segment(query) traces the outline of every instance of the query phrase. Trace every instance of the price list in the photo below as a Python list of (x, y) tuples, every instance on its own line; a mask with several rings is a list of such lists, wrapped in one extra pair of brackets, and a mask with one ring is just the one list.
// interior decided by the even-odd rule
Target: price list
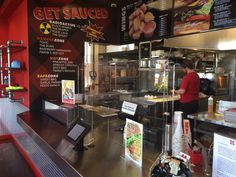
[(211, 29), (219, 28), (223, 28), (227, 27), (234, 26), (236, 25), (236, 11), (232, 8), (236, 7), (236, 1), (230, 0), (215, 0), (214, 2), (214, 6), (211, 18)]

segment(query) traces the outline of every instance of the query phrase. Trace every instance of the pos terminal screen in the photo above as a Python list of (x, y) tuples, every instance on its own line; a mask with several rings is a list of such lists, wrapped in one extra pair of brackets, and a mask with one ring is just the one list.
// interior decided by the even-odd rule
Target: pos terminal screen
[(73, 127), (67, 134), (67, 136), (74, 140), (75, 141), (78, 139), (85, 130), (85, 127), (82, 126), (78, 124), (74, 124), (76, 125), (74, 126)]

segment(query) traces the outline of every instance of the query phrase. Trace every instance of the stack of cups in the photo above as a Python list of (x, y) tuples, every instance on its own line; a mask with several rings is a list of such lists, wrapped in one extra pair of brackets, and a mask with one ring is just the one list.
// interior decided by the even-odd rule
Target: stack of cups
[(175, 157), (181, 152), (183, 152), (184, 148), (184, 138), (182, 124), (182, 116), (183, 112), (179, 111), (175, 111), (174, 114), (174, 120), (173, 124), (172, 128), (173, 127), (172, 144), (172, 156), (176, 156)]

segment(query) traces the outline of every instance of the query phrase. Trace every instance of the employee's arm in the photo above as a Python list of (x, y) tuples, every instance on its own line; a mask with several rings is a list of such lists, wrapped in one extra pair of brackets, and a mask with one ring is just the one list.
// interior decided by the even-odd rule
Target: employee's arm
[(177, 89), (179, 90), (174, 90), (174, 93), (179, 94), (181, 95), (185, 93), (187, 91), (184, 89)]

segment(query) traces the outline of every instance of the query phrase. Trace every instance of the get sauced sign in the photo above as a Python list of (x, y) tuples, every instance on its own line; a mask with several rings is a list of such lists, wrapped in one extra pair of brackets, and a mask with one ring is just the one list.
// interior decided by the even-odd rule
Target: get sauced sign
[(80, 19), (84, 20), (91, 19), (107, 19), (109, 18), (109, 14), (106, 8), (84, 8), (72, 6), (73, 7), (62, 7), (64, 8), (56, 7), (38, 7), (34, 8), (33, 13), (34, 17), (38, 20), (60, 20), (64, 19), (67, 20)]

